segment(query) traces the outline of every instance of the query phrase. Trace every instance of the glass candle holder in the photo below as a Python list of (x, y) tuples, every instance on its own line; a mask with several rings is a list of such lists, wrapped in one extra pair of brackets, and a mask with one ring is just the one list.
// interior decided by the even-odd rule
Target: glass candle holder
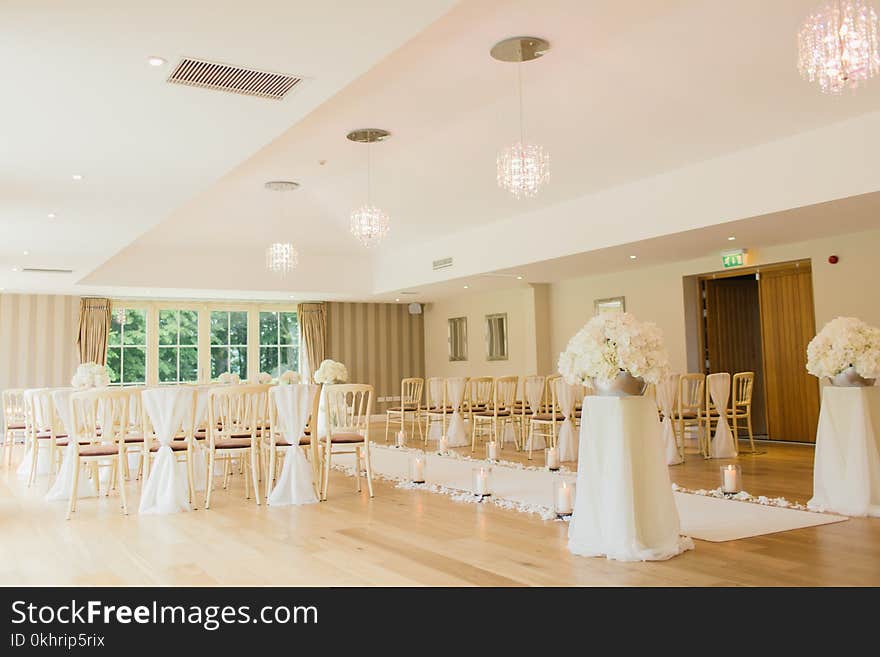
[(495, 441), (490, 441), (486, 443), (486, 456), (487, 460), (494, 461), (498, 461), (498, 443)]
[(481, 466), (483, 467), (474, 468), (472, 472), (473, 484), (473, 492), (475, 496), (482, 499), (491, 495), (491, 467)]
[(554, 482), (554, 509), (557, 517), (564, 517), (571, 516), (573, 512), (575, 496), (575, 484), (564, 479), (560, 479)]
[(412, 482), (418, 484), (425, 483), (426, 479), (425, 473), (426, 467), (426, 459), (424, 455), (415, 455), (410, 460), (410, 477)]
[(737, 464), (731, 464), (720, 467), (721, 483), (721, 489), (724, 494), (732, 494), (739, 493), (742, 489), (742, 479), (741, 466)]
[(401, 430), (396, 434), (396, 447), (401, 448), (405, 447), (406, 443), (406, 436), (405, 431)]
[(548, 469), (552, 471), (558, 471), (560, 468), (559, 449), (555, 447), (547, 447), (545, 450), (545, 463)]
[(445, 435), (438, 438), (438, 452), (442, 454), (446, 454), (449, 450), (449, 443), (447, 438)]

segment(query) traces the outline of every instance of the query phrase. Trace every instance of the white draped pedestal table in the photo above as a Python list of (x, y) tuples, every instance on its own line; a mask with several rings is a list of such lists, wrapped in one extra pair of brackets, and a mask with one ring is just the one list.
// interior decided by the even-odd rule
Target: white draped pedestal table
[(880, 387), (842, 387), (826, 386), (823, 390), (822, 401), (816, 439), (813, 498), (807, 503), (810, 510), (829, 511), (851, 516), (880, 516)]
[(575, 506), (569, 529), (569, 551), (584, 556), (605, 556), (610, 559), (626, 561), (665, 560), (693, 547), (692, 540), (680, 535), (680, 523), (669, 479), (655, 402), (647, 397), (622, 397), (587, 396), (584, 400), (580, 440)]

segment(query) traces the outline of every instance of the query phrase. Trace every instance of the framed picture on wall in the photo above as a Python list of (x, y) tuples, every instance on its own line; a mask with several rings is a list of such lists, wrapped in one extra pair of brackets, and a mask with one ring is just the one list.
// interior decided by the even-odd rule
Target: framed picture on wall
[(605, 312), (625, 312), (625, 297), (621, 296), (615, 297), (594, 300), (594, 313), (597, 314)]
[(488, 361), (508, 360), (508, 349), (507, 316), (506, 312), (497, 314), (486, 315), (486, 344), (487, 350), (486, 357)]

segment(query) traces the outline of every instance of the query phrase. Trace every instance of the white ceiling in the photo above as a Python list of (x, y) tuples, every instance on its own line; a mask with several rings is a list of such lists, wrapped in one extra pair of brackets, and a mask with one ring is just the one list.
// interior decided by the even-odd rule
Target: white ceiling
[[(0, 221), (12, 238), (0, 248), (3, 265), (20, 262), (23, 247), (56, 265), (76, 267), (74, 288), (117, 293), (275, 298), (388, 298), (425, 280), (401, 265), (392, 284), (376, 281), (376, 268), (393, 269), (410, 253), (429, 253), (432, 243), (468, 243), (472, 231), (627, 184), (686, 168), (695, 171), (713, 159), (785, 140), (872, 113), (880, 107), (880, 80), (842, 98), (824, 96), (797, 75), (795, 34), (812, 5), (801, 0), (643, 0), (635, 4), (606, 0), (466, 0), (458, 2), (315, 3), (263, 2), (209, 12), (217, 3), (190, 3), (181, 17), (175, 3), (122, 11), (110, 3), (89, 3), (93, 9), (67, 13), (64, 3), (17, 2), (0, 10), (0, 53), (19, 62), (11, 88), (27, 90), (0, 111), (5, 126), (22, 126), (10, 135), (11, 150), (0, 153)], [(515, 201), (495, 185), (495, 151), (516, 138), (515, 67), (492, 60), (487, 51), (496, 41), (515, 34), (535, 34), (552, 42), (550, 54), (523, 67), (527, 134), (552, 152), (552, 180), (535, 200)], [(308, 76), (312, 79), (290, 99), (277, 103), (165, 85), (166, 70), (153, 70), (143, 62), (147, 54), (195, 56)], [(393, 139), (373, 147), (373, 200), (392, 215), (392, 233), (382, 249), (365, 253), (347, 232), (348, 213), (365, 200), (365, 147), (345, 141), (344, 134), (355, 127), (386, 127)], [(288, 238), (301, 248), (301, 267), (283, 282), (265, 273), (262, 261), (266, 244)], [(278, 195), (263, 191), (263, 181), (285, 177), (303, 183), (299, 192)], [(11, 280), (4, 271), (0, 286), (45, 286), (59, 283)], [(562, 244), (543, 246), (544, 261), (569, 253)], [(741, 217), (709, 214), (701, 219), (708, 226)], [(755, 231), (773, 231), (773, 222), (756, 222)], [(451, 271), (440, 276), (456, 283), (462, 272)], [(653, 234), (682, 232), (659, 224)], [(80, 184), (69, 180), (75, 170), (87, 176)], [(55, 210), (60, 218), (49, 224), (44, 212)], [(487, 259), (482, 272), (498, 270)]]

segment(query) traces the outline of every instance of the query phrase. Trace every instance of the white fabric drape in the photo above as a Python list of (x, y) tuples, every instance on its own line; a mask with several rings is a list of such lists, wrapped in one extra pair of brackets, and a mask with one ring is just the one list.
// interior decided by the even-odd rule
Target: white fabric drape
[(731, 458), (736, 456), (737, 452), (732, 433), (726, 419), (727, 404), (730, 394), (730, 382), (731, 378), (729, 373), (718, 373), (707, 376), (706, 382), (712, 402), (718, 412), (716, 429), (710, 444), (709, 454), (711, 458)]
[(575, 461), (578, 457), (578, 444), (575, 433), (574, 416), (575, 406), (578, 393), (582, 391), (582, 386), (568, 384), (564, 379), (557, 379), (555, 382), (557, 398), (561, 413), (565, 416), (557, 438), (557, 444), (560, 461)]
[[(544, 379), (528, 379), (525, 383), (524, 395), (530, 411), (533, 415), (541, 411), (541, 401), (544, 389)], [(543, 436), (533, 436), (530, 430), (530, 434), (525, 447), (528, 451), (530, 447), (529, 443), (534, 443), (530, 448), (539, 451), (544, 449), (546, 445)]]
[(637, 396), (622, 398), (589, 395), (585, 397), (580, 436), (580, 455), (574, 512), (569, 529), (569, 550), (575, 554), (627, 561), (661, 560), (670, 558), (694, 546), (690, 539), (679, 536), (680, 524), (663, 452), (655, 403), (651, 399)]
[(177, 462), (177, 458), (170, 445), (176, 434), (181, 431), (188, 433), (192, 431), (193, 418), (194, 390), (186, 387), (170, 387), (143, 390), (141, 394), (144, 410), (150, 421), (156, 438), (160, 445), (151, 466), (149, 478), (144, 484), (139, 507), (139, 514), (167, 514), (190, 510), (187, 475), (185, 467)]
[[(208, 439), (208, 401), (210, 397), (210, 390), (212, 386), (200, 386), (195, 388), (196, 396), (195, 428), (204, 428), (206, 432), (205, 440), (194, 440), (192, 453), (193, 465), (193, 486), (195, 491), (207, 491), (207, 471), (209, 458), (206, 443)], [(222, 474), (225, 463), (219, 460), (215, 464), (214, 475)]]
[(663, 415), (662, 424), (662, 443), (664, 447), (666, 461), (667, 465), (675, 465), (683, 462), (676, 440), (672, 417), (674, 410), (675, 398), (679, 380), (678, 375), (672, 375), (663, 378), (656, 386), (656, 402), (658, 407)]
[[(64, 449), (62, 461), (59, 472), (45, 499), (49, 501), (68, 500), (77, 464), (76, 449), (76, 441), (80, 438), (89, 438), (76, 435), (70, 412), (69, 400), (71, 395), (75, 392), (72, 388), (53, 391), (52, 397), (56, 412), (65, 431), (68, 435), (68, 445)], [(81, 475), (78, 479), (77, 492), (77, 498), (93, 497), (97, 494), (92, 478)]]
[(460, 411), (461, 402), (466, 384), (466, 379), (461, 377), (454, 377), (446, 380), (450, 405), (453, 410), (447, 430), (447, 437), (450, 447), (456, 447), (465, 446), (469, 444), (467, 433), (465, 429), (464, 421)]
[[(432, 403), (439, 409), (446, 403), (443, 397), (443, 379), (432, 379), (428, 381), (429, 391), (429, 396)], [(442, 425), (432, 421), (428, 433), (428, 439), (438, 440), (442, 435)]]
[(814, 470), (814, 494), (807, 506), (813, 510), (830, 511), (852, 516), (880, 516), (880, 386), (858, 388), (825, 386), (822, 392), (822, 401), (817, 431)]
[[(49, 392), (49, 388), (26, 389), (24, 395), (26, 408), (33, 405), (35, 426), (31, 430), (40, 431), (47, 428), (50, 424), (51, 410), (45, 407), (47, 397), (44, 393)], [(26, 436), (26, 447), (25, 454), (16, 471), (17, 477), (21, 479), (29, 479), (32, 461), (34, 456), (30, 430)], [(38, 456), (36, 475), (41, 476), (51, 474), (51, 465), (49, 455), (49, 440), (37, 440), (38, 448), (43, 449), (45, 453)]]
[(270, 391), (271, 402), (277, 410), (277, 417), (283, 437), (289, 444), (281, 473), (267, 500), (268, 504), (274, 506), (318, 503), (314, 488), (313, 469), (299, 445), (299, 441), (302, 436), (309, 419), (315, 396), (319, 394), (319, 385), (296, 384), (284, 386), (275, 386)]

